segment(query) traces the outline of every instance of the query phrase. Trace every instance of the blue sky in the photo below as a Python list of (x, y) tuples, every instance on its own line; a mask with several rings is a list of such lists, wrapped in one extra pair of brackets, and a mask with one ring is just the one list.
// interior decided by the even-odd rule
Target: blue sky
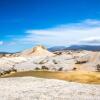
[(100, 0), (0, 0), (0, 51), (8, 51), (13, 52), (18, 51), (35, 46), (40, 44), (44, 45), (48, 47), (63, 45), (64, 46), (68, 46), (74, 44), (83, 44), (96, 45), (100, 45)]

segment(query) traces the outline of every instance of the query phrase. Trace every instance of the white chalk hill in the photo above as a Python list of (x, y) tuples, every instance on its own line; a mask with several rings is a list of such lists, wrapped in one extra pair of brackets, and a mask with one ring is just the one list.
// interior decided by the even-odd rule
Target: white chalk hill
[(19, 56), (53, 56), (54, 54), (48, 51), (44, 46), (40, 45), (38, 46), (37, 46), (33, 48), (25, 50), (19, 54), (21, 55)]

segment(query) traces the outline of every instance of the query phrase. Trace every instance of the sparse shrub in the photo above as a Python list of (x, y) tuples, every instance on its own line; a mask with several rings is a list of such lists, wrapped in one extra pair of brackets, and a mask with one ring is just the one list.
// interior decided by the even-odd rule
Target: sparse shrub
[(43, 60), (38, 63), (40, 64), (44, 64), (44, 61)]
[(63, 52), (54, 52), (54, 54), (59, 55), (63, 54), (61, 53)]
[(5, 54), (0, 54), (0, 58), (5, 57), (7, 55)]
[(40, 70), (40, 68), (36, 67), (35, 70)]
[(3, 75), (7, 74), (7, 71), (3, 71), (5, 72), (2, 72), (2, 76)]
[(10, 74), (12, 72), (17, 72), (17, 69), (13, 68), (8, 70), (7, 70), (0, 73), (0, 76), (7, 75), (5, 74)]
[(0, 76), (4, 75), (2, 71), (0, 74)]
[(55, 64), (58, 64), (56, 60), (53, 60), (54, 65)]
[(8, 71), (4, 71), (4, 74), (8, 74), (12, 71), (10, 70), (6, 70)]
[(49, 70), (48, 67), (44, 66), (42, 66), (41, 69), (45, 70)]
[(58, 71), (62, 71), (64, 69), (62, 67), (58, 69)]
[(17, 72), (17, 69), (16, 69), (13, 67), (12, 66), (11, 72)]
[(76, 61), (75, 64), (83, 64), (89, 62), (87, 61)]
[(2, 76), (2, 73), (0, 71), (0, 76)]
[(90, 58), (90, 56), (86, 55), (85, 56), (77, 57), (79, 56), (74, 56), (74, 58), (76, 62), (75, 64), (83, 64), (88, 62)]
[(69, 52), (67, 52), (67, 54), (72, 54)]
[(96, 69), (99, 73), (100, 71), (100, 65), (99, 63), (96, 67), (98, 68)]
[(6, 74), (10, 74), (11, 72), (10, 68), (9, 70), (3, 71), (1, 74), (1, 76)]
[(71, 70), (75, 70), (74, 71), (78, 69), (75, 67)]
[(44, 64), (48, 62), (48, 60), (43, 60), (38, 63), (40, 64)]

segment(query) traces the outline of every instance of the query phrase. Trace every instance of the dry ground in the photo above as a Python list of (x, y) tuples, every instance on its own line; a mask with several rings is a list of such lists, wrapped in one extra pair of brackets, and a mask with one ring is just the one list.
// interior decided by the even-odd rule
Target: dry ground
[(63, 72), (57, 71), (59, 72), (44, 71), (27, 71), (23, 72), (20, 72), (8, 74), (4, 76), (2, 76), (3, 78), (12, 77), (21, 77), (30, 76), (44, 78), (50, 79), (49, 78), (53, 79), (57, 79), (69, 81), (76, 82), (84, 83), (95, 84), (100, 84), (100, 72), (96, 72), (82, 71), (73, 71)]
[(72, 82), (62, 81), (63, 80), (49, 79), (40, 78), (30, 77), (18, 77), (14, 78), (1, 78), (0, 81), (0, 100), (100, 100), (100, 85), (88, 84), (84, 84)]

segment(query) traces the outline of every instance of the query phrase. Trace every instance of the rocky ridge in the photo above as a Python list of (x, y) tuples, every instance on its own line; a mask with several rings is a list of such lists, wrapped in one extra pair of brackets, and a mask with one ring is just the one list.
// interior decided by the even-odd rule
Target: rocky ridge
[(1, 73), (5, 71), (11, 70), (13, 68), (17, 70), (18, 71), (24, 71), (35, 70), (39, 69), (42, 70), (43, 68), (47, 70), (56, 71), (63, 71), (80, 70), (93, 71), (97, 71), (97, 65), (99, 64), (100, 52), (84, 51), (86, 50), (80, 51), (66, 51), (60, 52), (62, 51), (52, 52), (48, 51), (45, 47), (41, 46), (36, 46), (38, 47), (35, 47), (31, 49), (26, 50), (19, 53), (13, 54), (8, 57), (3, 56), (5, 57), (0, 58), (0, 71)]

